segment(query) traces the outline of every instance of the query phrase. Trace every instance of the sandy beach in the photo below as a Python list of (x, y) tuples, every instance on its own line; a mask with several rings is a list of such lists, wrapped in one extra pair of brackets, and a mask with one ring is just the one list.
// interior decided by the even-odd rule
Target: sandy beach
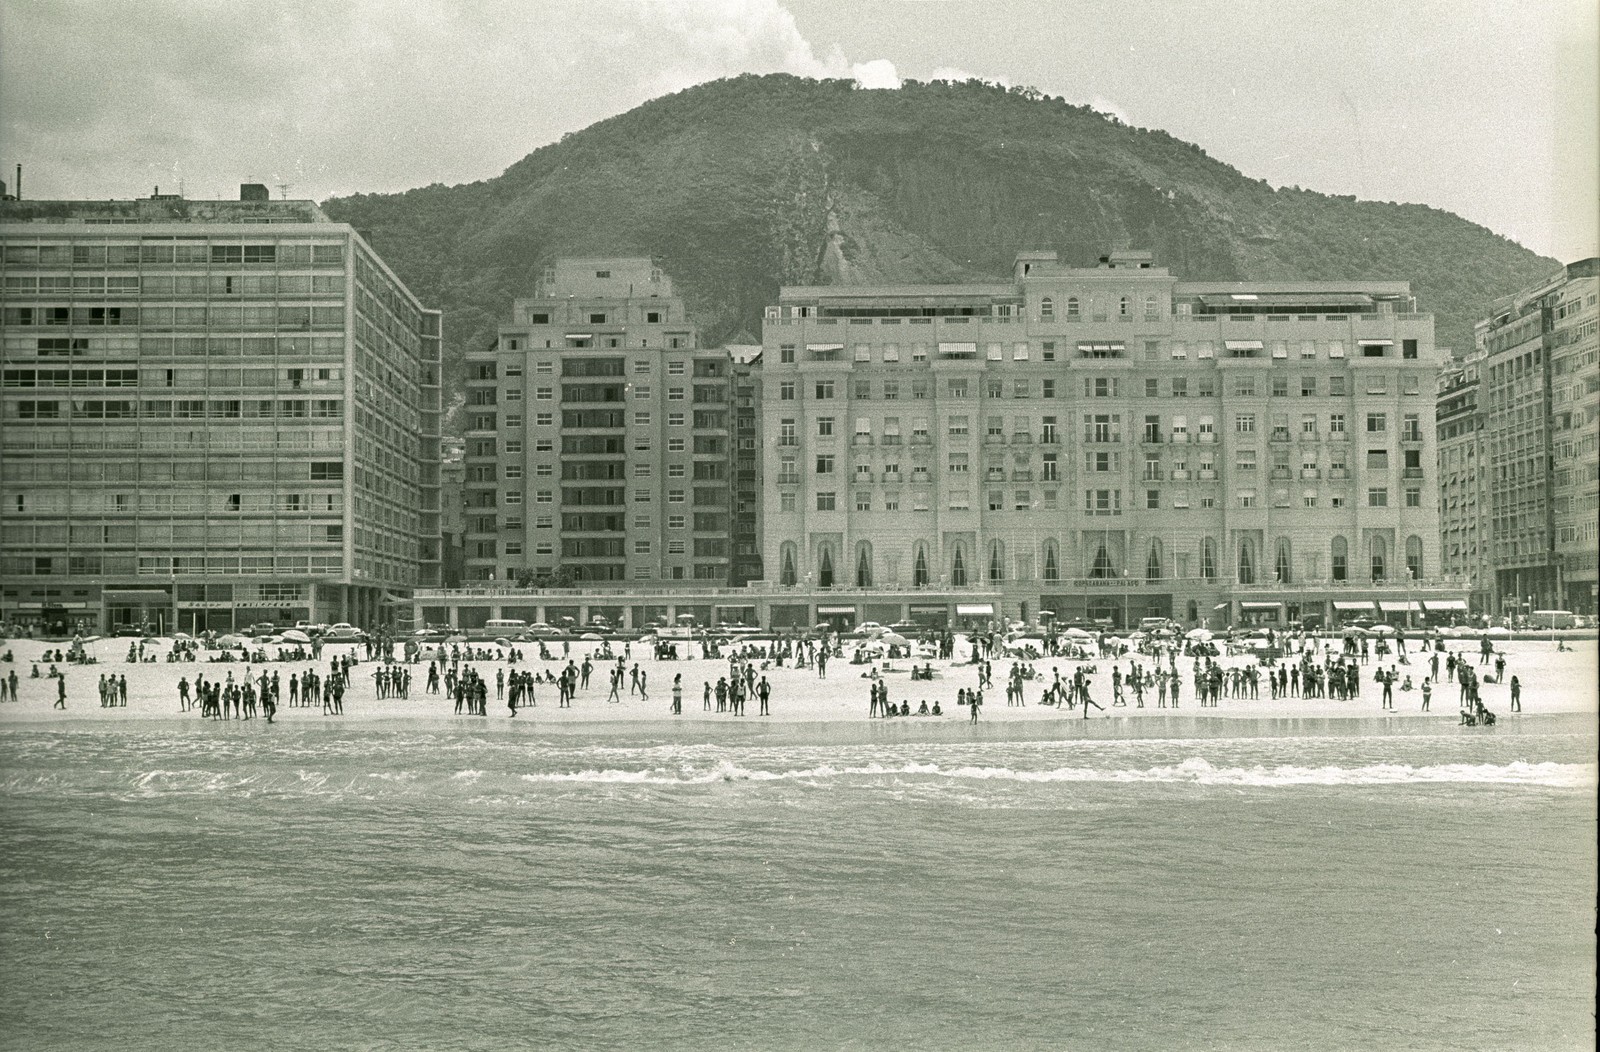
[[(1085, 661), (1047, 657), (1031, 662), (1041, 677), (1025, 684), (1025, 706), (1007, 706), (1004, 686), (1014, 660), (997, 657), (980, 716), (983, 727), (1004, 726), (1016, 734), (1051, 733), (1038, 724), (1112, 724), (1090, 734), (1164, 734), (1220, 721), (1285, 721), (1315, 734), (1330, 721), (1418, 721), (1429, 726), (1457, 721), (1457, 691), (1453, 683), (1436, 684), (1430, 713), (1421, 712), (1421, 690), (1395, 690), (1395, 710), (1383, 712), (1373, 672), (1393, 664), (1393, 655), (1364, 665), (1360, 698), (1271, 698), (1264, 682), (1258, 698), (1223, 698), (1216, 708), (1199, 708), (1192, 695), (1191, 659), (1177, 659), (1185, 686), (1180, 709), (1158, 709), (1151, 691), (1142, 710), (1125, 690), (1126, 707), (1112, 706), (1112, 668), (1128, 672), (1130, 659)], [(772, 686), (771, 716), (757, 716), (753, 698), (744, 717), (703, 710), (703, 684), (727, 674), (727, 659), (656, 660), (640, 654), (650, 648), (636, 644), (629, 662), (647, 674), (649, 698), (633, 693), (608, 704), (608, 664), (598, 660), (588, 690), (580, 690), (571, 708), (557, 708), (554, 685), (539, 684), (536, 706), (523, 708), (514, 723), (556, 729), (700, 727), (772, 724), (868, 724), (868, 666), (830, 660), (825, 680), (812, 668), (770, 667), (761, 672)], [(40, 656), (57, 645), (15, 639), (0, 645), (15, 661), (0, 665), (0, 677), (16, 671), (20, 700), (0, 706), (0, 726), (48, 723), (88, 723), (160, 720), (206, 723), (195, 711), (180, 712), (177, 682), (203, 672), (208, 680), (265, 671), (281, 676), (286, 703), (288, 675), (314, 667), (324, 673), (332, 656), (357, 651), (351, 645), (329, 645), (320, 661), (210, 662), (205, 651), (193, 662), (166, 662), (170, 641), (154, 640), (155, 663), (126, 663), (128, 639), (105, 638), (87, 645), (97, 665), (60, 665), (67, 682), (67, 709), (53, 709), (58, 689)], [(372, 674), (378, 663), (362, 660), (353, 670), (342, 717), (281, 703), (275, 721), (284, 724), (451, 719), (508, 723), (511, 714), (492, 686), (498, 671), (511, 668), (504, 660), (467, 662), (491, 683), (487, 717), (454, 716), (450, 699), (424, 693), (426, 662), (413, 664), (410, 697), (378, 699)], [(1521, 677), (1523, 714), (1596, 713), (1597, 649), (1594, 639), (1560, 652), (1548, 641), (1498, 642), (1507, 659), (1507, 674)], [(968, 709), (956, 705), (957, 689), (978, 687), (978, 667), (962, 660), (932, 663), (937, 679), (912, 681), (902, 660), (884, 674), (893, 703), (938, 703), (944, 715), (869, 721), (874, 725), (968, 725)], [(1055, 669), (1066, 679), (1082, 665), (1096, 666), (1091, 694), (1105, 711), (1068, 710), (1037, 704)], [(127, 706), (102, 708), (96, 687), (102, 674), (128, 677)], [(1509, 716), (1509, 684), (1483, 683), (1483, 702), (1503, 718)], [(515, 668), (559, 671), (565, 660), (539, 661), (535, 644)], [(1420, 685), (1428, 666), (1412, 647), (1411, 664), (1398, 667)], [(683, 715), (670, 715), (673, 676), (683, 676)], [(1445, 645), (1477, 662), (1477, 641), (1451, 640)], [(579, 664), (601, 644), (572, 643), (571, 659)], [(1219, 658), (1225, 669), (1256, 662), (1246, 655)], [(964, 640), (957, 645), (958, 659), (971, 653)], [(29, 678), (34, 663), (40, 665), (41, 679)], [(1153, 659), (1135, 656), (1148, 670)]]

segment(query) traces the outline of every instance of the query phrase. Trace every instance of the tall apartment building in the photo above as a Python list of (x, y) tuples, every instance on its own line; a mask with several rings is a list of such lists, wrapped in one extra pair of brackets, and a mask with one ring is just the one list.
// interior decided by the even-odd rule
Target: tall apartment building
[(1593, 258), (1569, 265), (1548, 280), (1499, 302), (1475, 328), (1481, 403), (1487, 420), (1484, 442), (1487, 499), (1482, 510), (1484, 534), (1491, 539), (1490, 557), (1494, 574), (1490, 604), (1497, 610), (1563, 608), (1592, 613), (1596, 603), (1596, 519), (1599, 514), (1596, 422), (1600, 414), (1600, 368), (1597, 364), (1597, 294), (1600, 290), (1600, 261)]
[(1488, 460), (1486, 452), (1486, 415), (1480, 400), (1481, 353), (1472, 352), (1463, 359), (1453, 360), (1441, 371), (1436, 409), (1441, 565), (1445, 573), (1468, 583), (1470, 608), (1480, 613), (1493, 607), (1491, 596), (1494, 576), (1490, 559), (1491, 543), (1485, 511), (1489, 506)]
[(726, 348), (731, 365), (734, 431), (732, 562), (730, 585), (737, 587), (762, 580), (763, 574), (760, 547), (760, 508), (761, 498), (760, 471), (762, 420), (760, 413), (761, 398), (760, 345), (731, 345)]
[[(1050, 253), (1025, 253), (1007, 284), (784, 288), (763, 325), (762, 406), (767, 434), (762, 509), (766, 583), (788, 589), (986, 589), (1019, 617), (1046, 608), (1060, 617), (1279, 617), (1424, 609), (1421, 588), (1440, 575), (1434, 415), (1437, 363), (1431, 314), (1418, 313), (1406, 282), (1183, 283), (1143, 253), (1116, 253), (1092, 268), (1064, 266)], [(1464, 609), (1461, 598), (1439, 598), (1440, 610)]]
[(533, 297), (518, 300), (494, 347), (467, 354), (466, 581), (470, 582), (532, 577), (551, 584), (689, 580), (727, 585), (732, 561), (732, 442), (734, 425), (729, 356), (722, 349), (704, 348), (668, 276), (646, 258), (562, 259), (546, 269)]
[(187, 201), (169, 194), (136, 201), (7, 201), (0, 204), (0, 277), (3, 281), (3, 389), (0, 393), (0, 617), (103, 632), (120, 623), (144, 622), (191, 631), (303, 619), (376, 623), (417, 585), (437, 583), (439, 567), (440, 318), (415, 298), (352, 227), (332, 221), (310, 201), (269, 201), (264, 187), (246, 185), (239, 201)]

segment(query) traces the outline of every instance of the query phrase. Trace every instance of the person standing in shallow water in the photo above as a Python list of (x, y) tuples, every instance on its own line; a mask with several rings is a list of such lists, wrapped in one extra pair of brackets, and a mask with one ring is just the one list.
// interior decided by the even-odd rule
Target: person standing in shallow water
[(674, 715), (681, 715), (682, 709), (682, 673), (675, 675), (672, 687), (672, 694), (671, 713)]
[(1521, 686), (1520, 681), (1517, 675), (1511, 676), (1510, 691), (1510, 711), (1518, 713), (1522, 712), (1521, 699)]

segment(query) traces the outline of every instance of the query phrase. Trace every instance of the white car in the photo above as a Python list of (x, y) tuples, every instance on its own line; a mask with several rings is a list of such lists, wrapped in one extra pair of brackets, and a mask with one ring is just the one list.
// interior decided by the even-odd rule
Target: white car
[(876, 638), (882, 635), (886, 630), (880, 623), (873, 621), (863, 622), (863, 623), (856, 627), (853, 634), (870, 638)]
[(348, 623), (341, 622), (331, 625), (323, 636), (323, 642), (333, 643), (360, 642), (365, 639), (365, 633), (361, 630)]

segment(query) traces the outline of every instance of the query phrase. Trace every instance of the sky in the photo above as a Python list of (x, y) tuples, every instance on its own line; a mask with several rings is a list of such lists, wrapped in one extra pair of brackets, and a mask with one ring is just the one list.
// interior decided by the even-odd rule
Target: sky
[(1368, 199), (1423, 203), (1447, 209), (1563, 262), (1600, 254), (1600, 5), (1584, 0), (826, 0), (283, 0), (268, 4), (215, 0), (0, 0), (0, 179), (22, 164), (29, 198), (131, 198), (161, 188), (195, 198), (236, 196), (239, 182), (267, 182), (275, 195), (315, 199), (491, 178), (537, 147), (662, 94), (746, 71), (854, 78), (867, 87), (891, 88), (901, 80), (975, 77), (1039, 89), (1192, 142), (1253, 178)]

